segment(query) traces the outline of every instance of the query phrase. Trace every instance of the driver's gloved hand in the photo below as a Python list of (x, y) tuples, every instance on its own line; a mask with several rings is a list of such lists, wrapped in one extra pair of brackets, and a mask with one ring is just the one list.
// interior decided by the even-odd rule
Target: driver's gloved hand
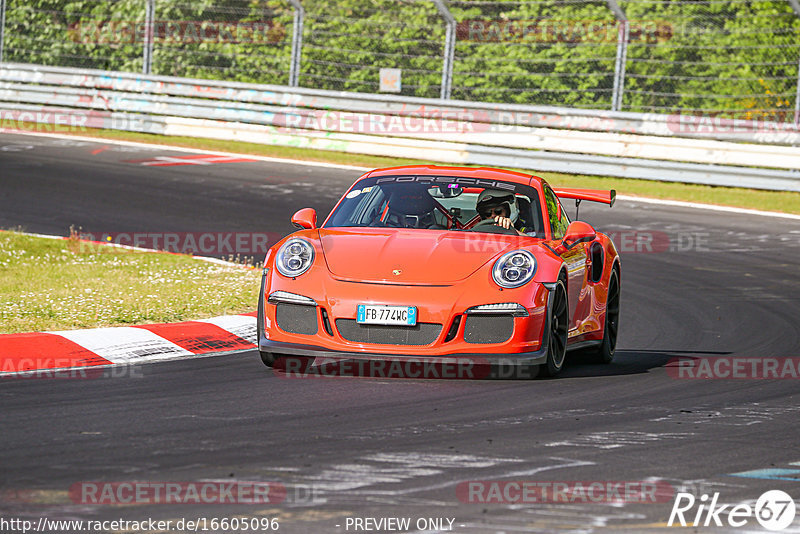
[(497, 225), (507, 229), (509, 229), (513, 227), (513, 223), (510, 218), (501, 216), (500, 217), (499, 215), (494, 217), (495, 222)]

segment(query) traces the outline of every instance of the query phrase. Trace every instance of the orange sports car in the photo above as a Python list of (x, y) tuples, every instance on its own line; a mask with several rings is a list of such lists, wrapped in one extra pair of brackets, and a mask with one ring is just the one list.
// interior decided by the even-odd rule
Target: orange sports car
[(552, 188), (543, 178), (500, 169), (433, 166), (406, 166), (369, 171), (358, 179), (339, 201), (323, 224), (318, 225), (315, 211), (307, 207), (295, 213), (291, 222), (301, 229), (278, 242), (267, 252), (258, 306), (258, 348), (263, 362), (270, 367), (285, 357), (370, 360), (439, 359), (478, 357), (490, 363), (501, 362), (554, 377), (562, 369), (567, 350), (581, 347), (595, 353), (599, 362), (610, 362), (614, 355), (618, 329), (620, 289), (620, 260), (612, 240), (583, 221), (570, 221), (560, 199), (614, 203), (615, 191)]

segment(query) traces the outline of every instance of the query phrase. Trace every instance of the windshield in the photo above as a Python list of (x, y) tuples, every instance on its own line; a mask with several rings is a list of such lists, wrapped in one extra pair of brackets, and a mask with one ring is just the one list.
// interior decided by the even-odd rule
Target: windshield
[[(477, 207), (479, 201), (494, 196), (504, 201), (516, 229), (525, 234), (544, 238), (541, 210), (536, 190), (531, 187), (510, 182), (488, 181), (471, 178), (435, 176), (381, 176), (360, 180), (348, 193), (332, 214), (324, 227), (377, 227), (410, 228), (428, 230), (455, 230), (470, 229), (481, 220)], [(475, 187), (475, 183), (492, 187)]]

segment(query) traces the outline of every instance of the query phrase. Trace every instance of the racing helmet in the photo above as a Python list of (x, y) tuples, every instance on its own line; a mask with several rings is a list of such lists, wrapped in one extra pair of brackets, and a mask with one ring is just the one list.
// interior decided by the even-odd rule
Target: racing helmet
[(511, 191), (507, 191), (492, 189), (486, 189), (479, 194), (476, 206), (477, 212), (483, 217), (486, 212), (499, 206), (505, 207), (512, 222), (516, 222), (519, 215), (519, 211), (514, 193)]
[(392, 191), (387, 204), (387, 212), (383, 221), (389, 226), (397, 226), (409, 228), (428, 228), (436, 224), (433, 213), (436, 208), (436, 203), (427, 191), (427, 186), (413, 187), (409, 185), (404, 185)]

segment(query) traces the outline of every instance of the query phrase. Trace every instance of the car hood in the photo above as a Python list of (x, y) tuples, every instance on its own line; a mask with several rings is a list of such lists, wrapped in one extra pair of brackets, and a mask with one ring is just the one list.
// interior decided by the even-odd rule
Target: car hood
[(521, 246), (523, 237), (462, 231), (413, 230), (401, 229), (337, 229), (320, 229), (320, 240), (329, 271), (338, 278), (359, 281), (407, 284), (452, 284), (468, 277), (503, 251)]

